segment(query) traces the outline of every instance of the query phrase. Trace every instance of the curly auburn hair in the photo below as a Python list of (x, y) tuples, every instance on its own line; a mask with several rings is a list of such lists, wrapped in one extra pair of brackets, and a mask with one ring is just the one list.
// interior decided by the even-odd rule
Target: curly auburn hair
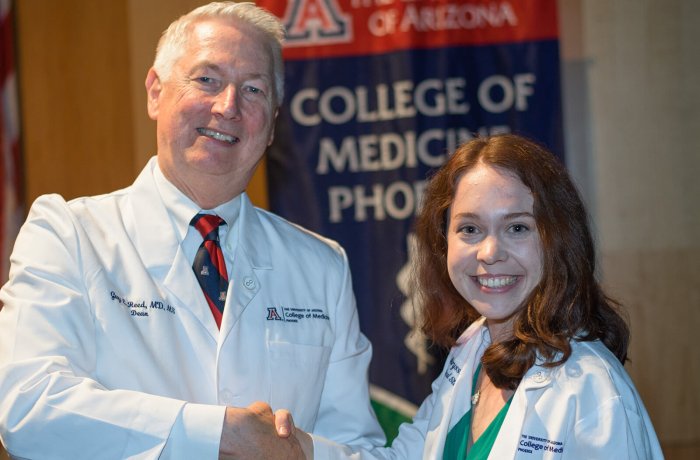
[(416, 220), (417, 254), (416, 288), (422, 315), (422, 331), (437, 345), (452, 347), (462, 332), (481, 315), (461, 296), (451, 282), (447, 267), (447, 242), (446, 233), (448, 213), (460, 178), (480, 162), (512, 173), (530, 190), (534, 198), (533, 211), (542, 246), (543, 260), (543, 278), (525, 300), (522, 308), (517, 312), (511, 338), (490, 345), (482, 358), (483, 368), (498, 388), (515, 389), (525, 373), (541, 357), (547, 366), (554, 367), (566, 361), (571, 353), (570, 340), (592, 341), (600, 339), (623, 364), (626, 360), (629, 337), (629, 330), (616, 302), (605, 295), (595, 277), (595, 250), (584, 205), (566, 170), (554, 155), (539, 144), (518, 135), (506, 134), (489, 137), (478, 137), (460, 146), (448, 160), (429, 180), (424, 193), (421, 210)]

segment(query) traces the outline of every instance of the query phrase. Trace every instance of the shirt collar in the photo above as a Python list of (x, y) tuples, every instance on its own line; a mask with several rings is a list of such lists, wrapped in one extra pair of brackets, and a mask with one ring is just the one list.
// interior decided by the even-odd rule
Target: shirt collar
[(227, 224), (229, 229), (232, 228), (240, 213), (241, 201), (241, 195), (236, 196), (235, 198), (212, 209), (204, 210), (172, 184), (163, 174), (157, 162), (154, 169), (154, 180), (159, 193), (170, 217), (177, 236), (180, 242), (185, 238), (190, 226), (190, 222), (194, 215), (200, 212), (215, 214), (224, 219)]

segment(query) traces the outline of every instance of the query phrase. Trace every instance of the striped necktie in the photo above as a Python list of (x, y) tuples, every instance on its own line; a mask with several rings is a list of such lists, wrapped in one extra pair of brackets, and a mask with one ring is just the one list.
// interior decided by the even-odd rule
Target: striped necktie
[(199, 231), (204, 240), (196, 253), (193, 265), (193, 269), (217, 324), (220, 329), (228, 285), (228, 277), (223, 254), (220, 244), (218, 229), (220, 225), (225, 224), (224, 220), (215, 215), (199, 213), (189, 223)]

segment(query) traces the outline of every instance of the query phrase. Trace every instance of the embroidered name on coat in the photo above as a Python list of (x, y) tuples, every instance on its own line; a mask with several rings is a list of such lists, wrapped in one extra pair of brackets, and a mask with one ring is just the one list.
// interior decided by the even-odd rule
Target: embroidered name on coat
[(521, 434), (521, 438), (519, 442), (518, 451), (520, 452), (529, 454), (538, 453), (539, 451), (557, 453), (563, 453), (564, 449), (564, 444), (560, 441), (551, 440), (544, 438), (525, 434)]
[(281, 321), (291, 323), (298, 323), (309, 320), (322, 320), (329, 321), (330, 317), (323, 309), (316, 308), (281, 307), (267, 307), (266, 320), (269, 321)]
[(445, 370), (444, 377), (454, 386), (457, 378), (461, 371), (461, 369), (455, 362), (452, 356), (449, 361), (448, 365)]
[(149, 316), (149, 312), (160, 311), (167, 312), (174, 315), (175, 313), (175, 308), (161, 300), (152, 300), (148, 304), (146, 300), (137, 301), (126, 298), (111, 290), (110, 294), (111, 300), (116, 302), (129, 310), (131, 316), (138, 317), (144, 317)]

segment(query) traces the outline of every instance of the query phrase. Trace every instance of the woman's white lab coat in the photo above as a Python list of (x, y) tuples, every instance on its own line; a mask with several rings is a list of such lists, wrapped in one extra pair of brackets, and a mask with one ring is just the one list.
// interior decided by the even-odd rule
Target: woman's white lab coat
[(152, 160), (131, 187), (110, 194), (67, 202), (55, 195), (37, 198), (18, 237), (12, 257), (11, 279), (1, 291), (0, 331), (0, 436), (11, 454), (36, 459), (121, 458), (216, 458), (225, 406), (246, 406), (256, 400), (268, 401), (273, 408), (288, 408), (299, 427), (339, 442), (368, 447), (383, 445), (384, 437), (369, 404), (367, 373), (372, 347), (360, 332), (346, 255), (337, 244), (300, 229), (267, 212), (254, 208), (244, 194), (236, 232), (228, 231), (224, 245), (239, 237), (222, 325), (219, 332), (155, 186)]
[[(662, 459), (663, 455), (649, 417), (633, 384), (620, 362), (601, 342), (580, 342), (572, 341), (572, 356), (562, 365), (553, 369), (535, 366), (528, 371), (514, 394), (510, 407), (488, 458), (492, 460), (516, 459), (520, 460), (541, 459)], [(402, 425), (391, 449), (377, 449), (373, 451), (353, 450), (336, 446), (325, 455), (329, 458), (398, 459), (442, 460), (444, 442), (450, 429), (471, 406), (470, 399), (473, 373), (490, 339), (482, 318), (467, 329), (449, 355), (442, 373), (433, 383), (431, 395), (423, 402), (412, 423)]]

